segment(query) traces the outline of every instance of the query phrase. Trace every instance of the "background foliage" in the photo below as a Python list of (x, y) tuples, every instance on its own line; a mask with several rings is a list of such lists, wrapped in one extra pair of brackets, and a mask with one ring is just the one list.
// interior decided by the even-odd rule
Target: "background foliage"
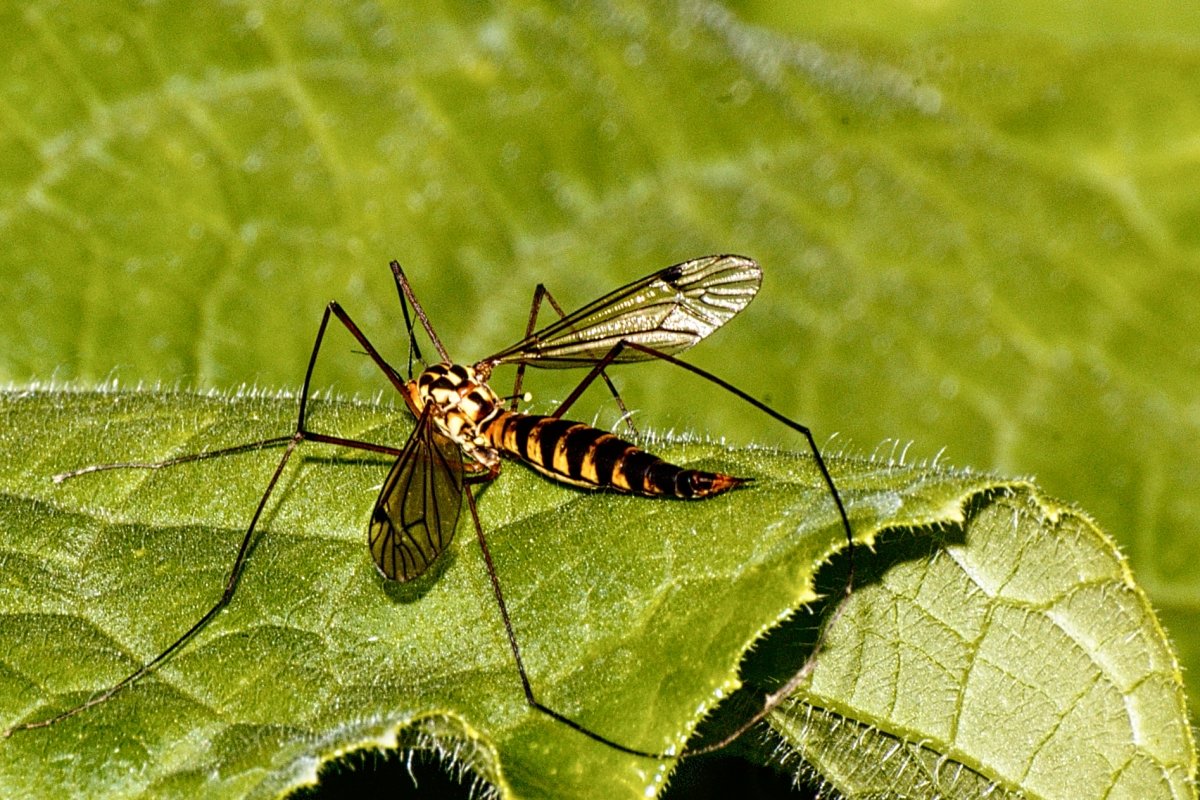
[[(533, 285), (544, 280), (567, 305), (681, 258), (722, 250), (757, 257), (768, 273), (761, 296), (742, 318), (696, 353), (695, 360), (777, 404), (850, 453), (901, 453), (1038, 479), (1051, 493), (1079, 503), (1118, 539), (1180, 651), (1195, 693), (1200, 640), (1195, 631), (1200, 523), (1197, 414), (1200, 176), (1194, 132), (1200, 105), (1195, 8), (1099, 3), (1073, 14), (1070, 7), (876, 4), (847, 13), (841, 4), (806, 4), (802, 15), (781, 15), (774, 4), (586, 4), (564, 13), (552, 4), (294, 6), (266, 3), (126, 5), (48, 2), (5, 6), (0, 19), (10, 34), (0, 46), (0, 380), (157, 382), (198, 388), (296, 387), (322, 304), (335, 296), (394, 358), (403, 354), (386, 260), (403, 260), (453, 354), (472, 359), (516, 338)], [(630, 403), (649, 425), (752, 441), (778, 438), (719, 395), (692, 389), (681, 406), (670, 370), (649, 367), (622, 381)], [(321, 384), (366, 396), (380, 386), (348, 345), (321, 367)], [(543, 404), (562, 394), (563, 384), (545, 378), (533, 386)]]

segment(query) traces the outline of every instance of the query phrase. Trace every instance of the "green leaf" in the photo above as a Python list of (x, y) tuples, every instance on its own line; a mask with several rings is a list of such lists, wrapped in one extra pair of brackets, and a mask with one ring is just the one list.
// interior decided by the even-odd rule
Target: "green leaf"
[(794, 754), (847, 797), (976, 798), (1194, 797), (1195, 758), (1178, 665), (1142, 593), (1109, 540), (1089, 518), (1025, 487), (977, 497), (963, 523), (918, 534), (888, 535), (859, 574), (859, 585), (835, 627), (803, 697), (775, 716), (774, 729)]
[[(376, 574), (364, 544), (365, 523), (388, 460), (309, 444), (287, 470), (266, 514), (232, 604), (160, 669), (107, 702), (45, 729), (22, 730), (0, 743), (0, 785), (6, 795), (272, 796), (312, 778), (315, 764), (354, 747), (437, 746), (508, 796), (647, 796), (667, 780), (671, 764), (617, 753), (526, 707), (478, 550), (466, 532), (429, 577), (407, 587), (389, 583)], [(862, 542), (894, 528), (870, 560), (863, 558), (856, 603), (838, 618), (814, 677), (814, 698), (846, 717), (929, 748), (934, 739), (904, 714), (990, 679), (989, 696), (1056, 689), (1055, 701), (1094, 692), (1138, 706), (1151, 734), (1119, 715), (1097, 716), (1077, 702), (1090, 735), (1064, 738), (1047, 758), (1067, 771), (1096, 740), (1145, 754), (1175, 780), (1175, 794), (1135, 774), (1144, 797), (1179, 797), (1192, 762), (1178, 673), (1157, 625), (1107, 540), (1090, 527), (1065, 523), (998, 526), (1021, 510), (992, 498), (1006, 486), (989, 478), (838, 458), (830, 464)], [(544, 702), (624, 744), (656, 751), (679, 748), (704, 713), (738, 686), (738, 660), (763, 632), (812, 598), (812, 569), (845, 544), (835, 510), (810, 459), (782, 453), (663, 442), (656, 448), (673, 460), (755, 476), (754, 486), (704, 502), (658, 501), (573, 490), (513, 466), (482, 494), (483, 522), (536, 690)], [(157, 459), (286, 433), (293, 424), (294, 399), (262, 397), (208, 398), (185, 394), (48, 391), (6, 395), (0, 407), (0, 444), (11, 456), (0, 474), (0, 510), (6, 531), (0, 633), (4, 725), (40, 719), (84, 701), (163, 650), (214, 602), (277, 456), (255, 452), (164, 469), (97, 472), (54, 485), (50, 475), (116, 459)], [(925, 620), (956, 625), (965, 640), (980, 613), (998, 628), (997, 641), (976, 633), (991, 658), (955, 674), (939, 663), (940, 684), (915, 679), (907, 703), (882, 710), (862, 700), (861, 686), (893, 697), (909, 674), (877, 685), (862, 643), (877, 617), (905, 654), (941, 663), (961, 644), (938, 623), (897, 629), (895, 576), (924, 602)], [(1004, 637), (1003, 610), (1026, 622), (1048, 616), (1065, 630), (1087, 630), (1070, 671), (1031, 667), (991, 675), (986, 665), (1017, 663), (1050, 639)], [(401, 442), (408, 426), (404, 409), (317, 401), (309, 423), (320, 431), (382, 442)], [(1047, 793), (1007, 762), (990, 764), (965, 735), (941, 753), (964, 760), (991, 781)], [(996, 710), (987, 720), (990, 745), (1029, 740), (1029, 718)], [(928, 575), (902, 576), (974, 559), (995, 572), (970, 569), (980, 586), (953, 587)], [(950, 544), (933, 561), (932, 527)], [(962, 520), (980, 541), (954, 542)], [(927, 557), (897, 558), (893, 540)], [(996, 583), (1004, 592), (993, 607), (983, 602)], [(1117, 631), (1105, 627), (1115, 612), (1126, 621)], [(963, 732), (974, 721), (962, 704)]]
[[(74, 791), (105, 796), (203, 792), (214, 772), (222, 776), (219, 794), (273, 795), (311, 774), (318, 760), (357, 746), (387, 746), (402, 727), (406, 741), (466, 739), (467, 764), (495, 786), (521, 795), (590, 796), (600, 784), (615, 794), (641, 795), (665, 781), (671, 764), (625, 756), (527, 708), (482, 561), (464, 520), (459, 542), (428, 577), (411, 585), (390, 584), (377, 574), (365, 546), (366, 521), (390, 460), (307, 444), (274, 496), (230, 607), (155, 674), (107, 703), (43, 730), (23, 730), (2, 743), (4, 795)], [(832, 503), (809, 459), (693, 444), (661, 447), (673, 460), (754, 475), (761, 481), (718, 502), (656, 502), (564, 488), (516, 467), (482, 492), (481, 513), (532, 679), (543, 701), (617, 741), (655, 752), (679, 748), (700, 715), (737, 686), (736, 665), (742, 652), (781, 615), (809, 599), (812, 567), (845, 543)], [(4, 724), (39, 719), (83, 701), (159, 653), (216, 601), (249, 518), (279, 455), (257, 452), (157, 471), (131, 470), (84, 475), (58, 485), (49, 476), (83, 465), (123, 458), (151, 459), (285, 433), (294, 425), (295, 400), (156, 394), (34, 392), (4, 399), (0, 442), (11, 455), (2, 478), (5, 530), (21, 533), (6, 542), (3, 598)], [(409, 412), (386, 407), (317, 402), (308, 417), (313, 429), (380, 442), (403, 442)]]
[[(453, 355), (469, 360), (511, 343), (523, 328), (532, 286), (544, 281), (566, 306), (579, 305), (645, 272), (706, 252), (736, 251), (757, 257), (767, 274), (759, 300), (692, 357), (854, 453), (909, 449), (1007, 475), (1035, 475), (1044, 490), (1085, 507), (1118, 542), (1172, 637), (1195, 693), (1200, 677), (1200, 469), (1195, 399), (1200, 393), (1199, 171), (1189, 142), (1200, 120), (1196, 6), (1184, 3), (867, 4), (848, 13), (844, 3), (591, 3), (565, 10), (521, 0), (485, 6), (387, 2), (318, 7), (268, 1), (205, 6), (31, 1), (0, 7), (0, 188), (0, 382), (145, 383), (231, 391), (242, 385), (297, 388), (322, 305), (337, 297), (397, 363), (404, 344), (386, 261), (401, 258)], [(698, 430), (740, 441), (778, 441), (778, 432), (702, 386), (680, 395), (672, 369), (646, 366), (620, 385), (645, 428)], [(343, 341), (320, 367), (317, 385), (363, 395), (382, 388), (370, 364)], [(541, 411), (569, 392), (570, 377), (543, 376), (533, 387)]]

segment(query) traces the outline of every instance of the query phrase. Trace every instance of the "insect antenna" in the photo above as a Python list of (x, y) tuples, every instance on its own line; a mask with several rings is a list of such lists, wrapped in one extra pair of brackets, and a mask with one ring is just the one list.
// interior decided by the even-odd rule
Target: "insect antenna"
[[(420, 348), (415, 336), (413, 316), (410, 314), (408, 302), (398, 278), (396, 282), (408, 343), (407, 368), (407, 376), (410, 381), (413, 376), (413, 365), (414, 357), (425, 368), (427, 363), (421, 353)], [(402, 276), (403, 272), (400, 268), (398, 262), (393, 262), (394, 275)]]
[[(405, 299), (411, 304), (424, 329), (436, 348), (442, 361), (448, 362), (452, 360), (433, 327), (425, 311), (417, 299), (399, 262), (394, 259), (390, 264), (400, 296), (403, 309)], [(411, 335), (413, 327), (408, 320), (407, 308), (405, 310), (406, 326), (410, 334), (410, 342), (415, 350), (415, 341)], [(417, 358), (423, 362), (417, 349)]]

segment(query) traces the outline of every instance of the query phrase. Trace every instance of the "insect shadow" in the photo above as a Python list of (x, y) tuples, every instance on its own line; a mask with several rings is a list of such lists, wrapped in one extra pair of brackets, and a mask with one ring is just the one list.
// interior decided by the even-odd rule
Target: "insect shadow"
[[(46, 719), (20, 723), (3, 734), (46, 727), (107, 701), (166, 661), (232, 601), (264, 510), (293, 454), (302, 442), (315, 442), (394, 457), (368, 523), (368, 545), (376, 568), (384, 578), (413, 588), (388, 590), (389, 597), (404, 603), (420, 598), (445, 567), (444, 555), (456, 531), (465, 500), (528, 706), (585, 736), (620, 752), (652, 759), (671, 759), (720, 750), (765, 717), (803, 681), (813, 666), (824, 632), (800, 670), (744, 720), (714, 740), (679, 751), (661, 753), (633, 747), (592, 729), (540, 702), (533, 688), (478, 512), (475, 488), (498, 478), (503, 456), (517, 460), (551, 479), (574, 486), (656, 498), (702, 501), (749, 484), (752, 478), (678, 467), (607, 431), (562, 418), (593, 381), (603, 380), (634, 436), (630, 415), (605, 370), (613, 365), (656, 360), (673, 364), (721, 388), (805, 437), (848, 541), (847, 558), (853, 559), (852, 531), (844, 505), (811, 431), (715, 375), (676, 357), (736, 316), (757, 294), (763, 273), (754, 260), (738, 255), (714, 255), (683, 262), (633, 281), (567, 315), (542, 284), (535, 291), (524, 339), (471, 365), (452, 361), (397, 261), (391, 264), (410, 341), (407, 378), (386, 362), (341, 305), (332, 300), (324, 310), (305, 374), (294, 433), (156, 462), (132, 462), (92, 465), (53, 477), (58, 482), (109, 469), (155, 469), (270, 448), (285, 448), (241, 539), (221, 597), (167, 648), (116, 684), (81, 703)], [(312, 376), (331, 317), (344, 326), (404, 400), (417, 423), (401, 448), (309, 430), (307, 419)], [(517, 411), (527, 367), (589, 369), (585, 377), (550, 416)], [(425, 363), (412, 331), (418, 321), (440, 357), (412, 379), (413, 359)], [(495, 367), (516, 366), (513, 393), (503, 399), (487, 384)], [(543, 302), (551, 304), (559, 319), (539, 329), (536, 322)], [(843, 597), (849, 596), (853, 576), (852, 561)]]

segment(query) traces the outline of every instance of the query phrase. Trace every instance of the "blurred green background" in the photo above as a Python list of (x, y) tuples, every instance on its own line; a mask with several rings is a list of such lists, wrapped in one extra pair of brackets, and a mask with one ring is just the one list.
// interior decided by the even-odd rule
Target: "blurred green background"
[[(402, 362), (406, 347), (387, 260), (401, 259), (452, 354), (472, 361), (520, 337), (534, 285), (542, 281), (569, 307), (658, 268), (708, 252), (740, 252), (760, 259), (766, 274), (761, 295), (739, 319), (696, 350), (693, 359), (811, 426), (828, 451), (939, 462), (1037, 479), (1048, 491), (1089, 511), (1119, 542), (1180, 650), (1195, 697), (1200, 666), (1200, 467), (1195, 456), (1200, 439), (1200, 5), (1106, 2), (1084, 4), (844, 3), (590, 3), (564, 11), (555, 3), (152, 4), (26, 3), (0, 11), (0, 382), (90, 385), (102, 381), (215, 389), (297, 389), (323, 304), (336, 297), (387, 355)], [(719, 393), (660, 364), (617, 370), (618, 381), (642, 427), (803, 448)], [(346, 336), (332, 340), (317, 381), (343, 394), (369, 396), (387, 388)], [(570, 376), (536, 375), (530, 384), (539, 411), (570, 390)]]

